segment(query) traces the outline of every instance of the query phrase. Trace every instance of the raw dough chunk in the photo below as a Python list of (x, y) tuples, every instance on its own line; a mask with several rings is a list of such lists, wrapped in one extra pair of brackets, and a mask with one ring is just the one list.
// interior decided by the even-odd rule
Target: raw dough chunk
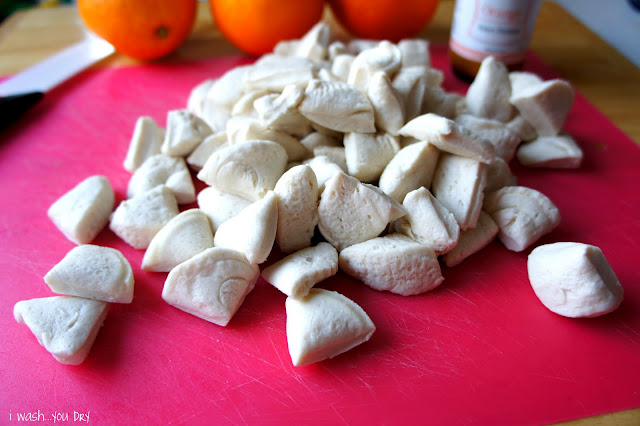
[(134, 172), (129, 182), (127, 193), (128, 198), (132, 198), (156, 187), (160, 185), (164, 185), (171, 190), (174, 194), (178, 204), (186, 204), (194, 202), (196, 198), (195, 190), (190, 173), (183, 158), (171, 157), (163, 154), (159, 154), (149, 158)]
[(168, 275), (163, 288), (162, 297), (166, 302), (175, 307), (205, 320), (221, 326), (226, 326), (237, 311), (247, 295), (254, 287), (260, 273), (258, 266), (249, 263), (243, 254), (233, 250), (222, 248), (210, 248), (175, 267)]
[(168, 112), (167, 119), (167, 127), (162, 147), (162, 153), (171, 156), (187, 156), (208, 136), (212, 133), (212, 129), (200, 118), (186, 110), (173, 110)]
[(513, 98), (518, 96), (521, 92), (529, 87), (536, 85), (543, 82), (542, 78), (535, 74), (530, 72), (522, 71), (514, 71), (509, 73), (509, 77), (511, 85), (512, 91), (511, 97)]
[(303, 164), (308, 165), (312, 168), (317, 179), (319, 193), (321, 194), (324, 190), (326, 182), (330, 180), (335, 174), (346, 172), (345, 170), (325, 156), (318, 156), (304, 162)]
[(510, 102), (512, 89), (508, 71), (505, 65), (490, 55), (484, 59), (472, 84), (470, 85), (466, 95), (466, 105), (471, 113), (479, 117), (494, 119), (499, 121), (506, 122), (511, 118), (513, 108)]
[(163, 185), (124, 201), (116, 209), (111, 217), (110, 228), (113, 232), (127, 243), (136, 249), (146, 249), (153, 238), (161, 228), (179, 213), (177, 201), (172, 191)]
[(328, 135), (318, 132), (310, 133), (302, 139), (301, 138), (301, 143), (307, 147), (310, 151), (314, 151), (314, 149), (322, 146), (333, 147), (342, 147), (341, 139), (339, 140)]
[(218, 227), (214, 239), (214, 246), (232, 249), (243, 253), (251, 264), (261, 264), (268, 258), (274, 242), (278, 223), (278, 203), (277, 196), (273, 191), (269, 191), (263, 198), (248, 206), (237, 215), (227, 220)]
[(302, 136), (310, 133), (310, 122), (297, 110), (304, 97), (304, 90), (298, 86), (292, 85), (285, 87), (280, 95), (270, 95), (261, 97), (254, 102), (254, 107), (257, 112), (258, 116), (268, 128), (285, 132), (297, 136)]
[(424, 100), (428, 85), (424, 67), (409, 67), (407, 68), (402, 68), (395, 76), (392, 81), (392, 86), (402, 101), (405, 121), (409, 121), (421, 114)]
[(181, 213), (169, 221), (152, 239), (144, 256), (141, 269), (160, 272), (168, 272), (176, 266), (197, 254), (213, 246), (213, 232), (207, 215), (198, 209), (190, 209)]
[(187, 105), (187, 110), (198, 116), (201, 116), (204, 107), (204, 103), (207, 96), (209, 90), (216, 81), (215, 79), (206, 79), (194, 87), (191, 91), (188, 98)]
[(266, 268), (261, 272), (264, 279), (285, 294), (294, 298), (302, 298), (306, 296), (311, 288), (316, 284), (331, 276), (335, 275), (338, 269), (338, 254), (335, 248), (326, 242), (322, 242), (314, 247), (309, 247), (298, 251), (288, 256)]
[(130, 172), (134, 172), (145, 160), (154, 155), (160, 154), (162, 145), (165, 135), (165, 130), (156, 123), (151, 117), (144, 116), (137, 119), (135, 126), (134, 131), (125, 160), (123, 164), (124, 168)]
[(203, 189), (198, 193), (197, 200), (199, 209), (208, 216), (212, 226), (214, 233), (222, 223), (240, 213), (243, 209), (251, 204), (250, 200), (219, 190), (212, 186)]
[(459, 226), (453, 214), (443, 205), (425, 188), (422, 187), (408, 193), (404, 199), (403, 206), (407, 211), (406, 215), (398, 219), (395, 223), (396, 232), (401, 233), (430, 248), (438, 255), (448, 252), (456, 245), (460, 232)]
[(314, 172), (309, 165), (298, 165), (285, 172), (276, 184), (274, 190), (278, 200), (278, 216), (276, 236), (276, 242), (283, 253), (291, 253), (310, 246), (318, 220), (318, 208), (319, 196), (317, 180)]
[(505, 186), (514, 186), (517, 184), (517, 180), (511, 171), (508, 163), (500, 157), (496, 157), (493, 161), (487, 164), (487, 182), (484, 191), (485, 193), (493, 192)]
[(310, 153), (306, 147), (300, 143), (298, 139), (284, 132), (267, 128), (259, 120), (243, 117), (231, 118), (227, 123), (227, 134), (230, 145), (242, 144), (247, 141), (256, 140), (271, 141), (280, 145), (285, 149), (287, 157), (289, 161), (297, 161), (310, 156)]
[(346, 158), (346, 150), (344, 146), (339, 146), (335, 147), (329, 146), (322, 146), (316, 147), (313, 151), (313, 157), (319, 157), (323, 156), (328, 158), (332, 162), (338, 165), (342, 170), (346, 172), (348, 168)]
[(107, 302), (118, 303), (131, 303), (134, 295), (134, 278), (131, 266), (125, 257), (117, 250), (112, 248), (93, 245), (80, 245), (68, 252), (64, 258), (45, 275), (44, 280), (55, 293), (75, 296)]
[(342, 81), (347, 82), (350, 70), (353, 63), (355, 59), (355, 55), (347, 53), (343, 53), (336, 56), (333, 61), (331, 67), (331, 73), (337, 77)]
[(329, 129), (341, 132), (350, 132), (371, 133), (375, 132), (375, 125), (373, 108), (365, 93), (346, 83), (312, 80), (308, 83), (305, 93), (305, 97), (298, 107), (301, 114), (311, 121)]
[(85, 244), (91, 242), (109, 222), (109, 217), (114, 208), (115, 196), (111, 185), (106, 177), (97, 175), (85, 179), (53, 203), (48, 210), (48, 216), (56, 226), (68, 239), (77, 244)]
[(71, 365), (81, 364), (86, 358), (105, 319), (108, 311), (108, 304), (104, 302), (70, 296), (55, 296), (21, 301), (14, 306), (14, 316), (17, 322), (28, 326), (39, 342), (60, 363)]
[(431, 188), (432, 179), (439, 157), (439, 151), (435, 146), (425, 142), (419, 142), (402, 148), (391, 160), (385, 168), (380, 177), (378, 186), (384, 192), (400, 203), (402, 203), (407, 193), (421, 187)]
[(466, 258), (479, 251), (490, 243), (496, 236), (498, 232), (498, 226), (485, 211), (481, 211), (475, 228), (468, 229), (461, 232), (457, 243), (455, 247), (444, 255), (442, 258), (446, 266), (451, 267), (460, 263)]
[(427, 40), (415, 38), (416, 39), (404, 39), (398, 42), (396, 46), (400, 49), (402, 60), (402, 67), (405, 68), (415, 66), (430, 67), (429, 43)]
[(206, 96), (205, 103), (209, 103), (222, 110), (231, 111), (234, 105), (244, 93), (244, 83), (246, 75), (252, 67), (251, 65), (234, 67), (225, 73), (210, 86)]
[(252, 90), (242, 95), (242, 96), (234, 105), (231, 111), (231, 117), (258, 118), (258, 113), (254, 105), (256, 100), (269, 96), (277, 96), (270, 91), (262, 89), (257, 90)]
[(325, 239), (340, 251), (346, 247), (378, 236), (386, 227), (388, 223), (406, 214), (406, 210), (397, 202), (385, 194), (376, 187), (359, 182), (358, 180), (343, 173), (339, 173), (328, 181), (321, 196), (318, 210), (319, 218), (318, 228)]
[(289, 56), (289, 57), (271, 54), (268, 54), (263, 56), (251, 66), (248, 69), (244, 78), (245, 90), (265, 89), (280, 92), (287, 86), (292, 84), (303, 87), (316, 76), (316, 66), (313, 61), (306, 58)]
[(348, 83), (356, 88), (366, 92), (371, 78), (377, 71), (382, 71), (391, 79), (402, 65), (402, 55), (400, 49), (395, 45), (387, 41), (381, 41), (377, 46), (363, 50), (355, 58), (349, 72)]
[(533, 189), (520, 186), (509, 186), (488, 194), (485, 199), (484, 208), (491, 216), (499, 228), (498, 236), (507, 249), (518, 252), (522, 251), (542, 236), (552, 231), (560, 222), (561, 218), (558, 210), (551, 200), (541, 193)]
[(421, 109), (422, 113), (432, 113), (451, 119), (457, 116), (466, 110), (466, 99), (462, 96), (453, 92), (446, 92), (443, 88), (436, 86), (438, 87), (426, 87)]
[(349, 174), (361, 181), (369, 183), (378, 180), (383, 171), (390, 161), (400, 151), (400, 146), (398, 138), (387, 133), (379, 134), (353, 133), (345, 134), (344, 141), (346, 161)]
[(478, 137), (473, 134), (467, 129), (461, 126), (452, 120), (436, 115), (432, 113), (428, 113), (415, 118), (403, 126), (399, 133), (404, 136), (410, 136), (422, 141), (428, 141), (443, 151), (469, 158), (485, 163), (492, 161), (495, 156), (495, 149), (489, 141)]
[(230, 193), (256, 202), (265, 195), (268, 191), (273, 189), (277, 181), (284, 172), (287, 161), (287, 155), (285, 149), (275, 142), (254, 140), (237, 145), (232, 145), (218, 150), (213, 153), (197, 176), (201, 180), (208, 184)]
[(285, 303), (287, 317), (286, 322), (286, 329), (289, 352), (294, 366), (308, 365), (328, 358), (332, 358), (351, 349), (360, 344), (369, 340), (375, 330), (375, 325), (361, 307), (351, 300), (339, 293), (317, 288), (312, 288), (304, 299), (288, 297)]
[(562, 134), (557, 136), (539, 137), (532, 141), (521, 145), (517, 152), (517, 157), (520, 164), (530, 167), (559, 168), (578, 168), (582, 162), (583, 152), (569, 134)]
[(507, 127), (505, 123), (496, 120), (476, 117), (469, 114), (461, 114), (456, 117), (455, 121), (479, 137), (492, 143), (495, 148), (495, 155), (503, 159), (508, 162), (514, 157), (517, 148), (521, 141), (520, 137)]
[(353, 245), (340, 252), (339, 259), (339, 269), (360, 280), (365, 284), (377, 290), (390, 292), (406, 296), (424, 293), (439, 286), (443, 280), (437, 258), (432, 249), (401, 234), (391, 234)]
[(453, 214), (462, 230), (475, 227), (483, 203), (484, 195), (484, 189), (486, 185), (486, 164), (467, 158), (449, 154), (442, 154), (440, 158), (433, 177), (432, 188), (433, 195)]
[(543, 82), (520, 91), (517, 97), (513, 97), (511, 101), (521, 114), (536, 130), (539, 136), (555, 136), (560, 132), (573, 103), (574, 97), (574, 92), (572, 86), (564, 80), (555, 79)]
[(560, 242), (540, 246), (534, 249), (528, 257), (528, 273), (530, 282), (535, 293), (542, 303), (551, 311), (566, 317), (596, 317), (610, 312), (618, 308), (623, 299), (623, 288), (600, 248), (592, 245), (572, 242)]
[(187, 163), (194, 171), (200, 171), (210, 156), (219, 149), (228, 146), (227, 131), (221, 131), (208, 136), (201, 142), (187, 158)]
[(379, 131), (397, 135), (399, 130), (405, 124), (404, 115), (404, 106), (403, 101), (392, 85), (391, 81), (385, 72), (379, 71), (371, 76), (369, 83), (367, 94), (370, 101), (373, 107), (376, 126)]

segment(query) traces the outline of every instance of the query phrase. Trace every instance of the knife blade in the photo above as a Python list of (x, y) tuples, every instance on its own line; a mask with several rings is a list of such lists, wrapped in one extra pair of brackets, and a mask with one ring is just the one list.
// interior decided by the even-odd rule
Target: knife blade
[(53, 55), (33, 66), (0, 83), (0, 131), (8, 127), (41, 99), (46, 92), (98, 61), (112, 54), (115, 50), (111, 44), (92, 34), (88, 34), (87, 38)]

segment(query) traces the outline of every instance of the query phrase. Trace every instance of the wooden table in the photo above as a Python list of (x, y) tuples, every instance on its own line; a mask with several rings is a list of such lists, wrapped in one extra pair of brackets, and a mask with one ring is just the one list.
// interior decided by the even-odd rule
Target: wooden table
[[(533, 37), (532, 48), (541, 58), (567, 80), (614, 123), (640, 145), (640, 70), (606, 43), (554, 3), (546, 1), (542, 4)], [(39, 61), (84, 37), (84, 27), (74, 8), (62, 7), (24, 11), (14, 14), (0, 26), (0, 75), (8, 75), (19, 71)], [(200, 3), (196, 24), (190, 38), (178, 51), (163, 60), (168, 61), (191, 60), (240, 52), (225, 41), (215, 27), (206, 3)], [(442, 0), (434, 19), (421, 35), (434, 43), (444, 43), (448, 41), (454, 1)], [(562, 423), (568, 425), (639, 424), (640, 420), (640, 408)], [(117, 54), (97, 66), (117, 66), (136, 62)]]

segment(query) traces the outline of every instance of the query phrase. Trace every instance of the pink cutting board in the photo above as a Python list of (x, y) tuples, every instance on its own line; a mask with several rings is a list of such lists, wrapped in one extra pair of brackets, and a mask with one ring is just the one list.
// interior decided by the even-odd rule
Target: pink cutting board
[[(43, 349), (26, 327), (14, 322), (12, 307), (19, 300), (53, 295), (41, 277), (73, 247), (49, 221), (45, 211), (54, 200), (88, 175), (102, 174), (108, 177), (121, 200), (130, 176), (121, 166), (137, 116), (151, 115), (164, 125), (167, 110), (184, 107), (190, 89), (205, 78), (215, 77), (231, 67), (250, 61), (245, 58), (222, 58), (198, 62), (90, 70), (57, 89), (7, 133), (0, 136), (0, 265), (3, 293), (0, 304), (0, 424), (12, 424), (20, 413), (31, 412), (52, 423), (53, 416), (87, 414), (93, 424), (256, 424), (542, 424), (640, 406), (640, 214), (640, 149), (579, 94), (565, 126), (585, 151), (584, 165), (579, 170), (527, 170), (514, 165), (520, 184), (540, 190), (556, 203), (562, 214), (562, 226), (538, 242), (580, 241), (601, 247), (625, 288), (625, 300), (616, 312), (596, 319), (568, 319), (549, 312), (536, 298), (528, 282), (526, 268), (527, 252), (511, 253), (498, 242), (454, 268), (443, 268), (445, 282), (437, 290), (409, 298), (375, 291), (341, 273), (322, 283), (322, 287), (339, 291), (362, 306), (378, 328), (370, 341), (334, 359), (304, 367), (293, 367), (288, 354), (285, 330), (284, 296), (261, 279), (229, 325), (223, 329), (171, 307), (160, 298), (165, 274), (140, 271), (142, 252), (133, 250), (106, 229), (94, 243), (119, 248), (134, 266), (136, 284), (133, 304), (113, 306), (87, 360), (79, 367), (60, 365)], [(533, 56), (527, 66), (547, 79), (556, 75)], [(446, 48), (432, 48), (433, 64), (446, 69)], [(446, 88), (464, 93), (466, 86), (446, 71)]]

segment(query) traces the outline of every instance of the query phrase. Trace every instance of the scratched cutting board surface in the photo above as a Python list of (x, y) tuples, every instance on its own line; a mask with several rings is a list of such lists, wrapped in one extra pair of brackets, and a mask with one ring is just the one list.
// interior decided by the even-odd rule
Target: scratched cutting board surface
[[(538, 242), (577, 241), (601, 246), (624, 287), (625, 300), (616, 312), (596, 319), (568, 319), (549, 312), (536, 298), (527, 279), (526, 260), (530, 249), (518, 254), (508, 251), (497, 241), (454, 268), (443, 268), (444, 282), (438, 289), (419, 296), (405, 297), (375, 291), (340, 273), (320, 286), (341, 292), (362, 306), (378, 328), (370, 341), (341, 356), (310, 366), (293, 368), (288, 354), (285, 330), (285, 296), (261, 279), (227, 327), (216, 326), (167, 305), (160, 296), (166, 274), (140, 271), (143, 252), (132, 249), (106, 229), (94, 243), (119, 248), (134, 266), (136, 284), (133, 304), (113, 305), (87, 360), (80, 366), (59, 365), (37, 342), (26, 326), (17, 324), (12, 317), (13, 305), (19, 300), (53, 295), (41, 277), (73, 247), (45, 216), (49, 204), (88, 175), (107, 175), (121, 201), (130, 175), (121, 167), (136, 118), (148, 114), (164, 125), (167, 110), (184, 107), (190, 89), (204, 79), (214, 77), (249, 59), (237, 57), (178, 64), (157, 64), (86, 72), (54, 91), (10, 131), (0, 135), (0, 267), (3, 275), (0, 309), (0, 424), (15, 422), (18, 413), (38, 411), (50, 422), (54, 413), (88, 413), (91, 424), (142, 423), (304, 423), (541, 424), (640, 406), (640, 214), (640, 149), (581, 96), (576, 101), (565, 126), (584, 150), (585, 161), (579, 170), (527, 170), (513, 165), (520, 184), (542, 191), (556, 203), (562, 215), (562, 226)], [(556, 75), (532, 55), (526, 67), (548, 79)], [(433, 65), (446, 69), (446, 48), (432, 47)], [(467, 87), (446, 71), (445, 88), (463, 93)]]

